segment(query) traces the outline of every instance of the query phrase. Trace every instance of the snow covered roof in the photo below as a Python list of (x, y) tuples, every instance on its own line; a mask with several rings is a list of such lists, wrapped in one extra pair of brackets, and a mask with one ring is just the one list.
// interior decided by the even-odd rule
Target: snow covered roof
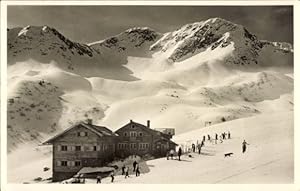
[(78, 174), (84, 174), (95, 173), (99, 172), (101, 173), (114, 171), (115, 169), (112, 167), (84, 167), (76, 174), (80, 175)]
[(43, 143), (42, 145), (46, 145), (50, 144), (58, 138), (60, 137), (74, 128), (78, 127), (79, 126), (84, 127), (89, 130), (93, 132), (97, 135), (101, 137), (106, 136), (119, 136), (107, 128), (103, 126), (98, 126), (91, 124), (83, 122), (80, 122), (68, 128), (62, 132), (51, 138)]

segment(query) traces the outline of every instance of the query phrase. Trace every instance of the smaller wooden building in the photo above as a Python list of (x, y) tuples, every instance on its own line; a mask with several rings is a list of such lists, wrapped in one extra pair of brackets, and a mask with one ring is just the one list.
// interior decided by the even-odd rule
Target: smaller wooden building
[(126, 157), (130, 155), (136, 155), (143, 156), (148, 154), (149, 155), (157, 157), (161, 157), (165, 156), (168, 151), (175, 148), (177, 144), (170, 140), (172, 136), (150, 128), (150, 121), (148, 120), (146, 125), (140, 124), (130, 120), (131, 121), (116, 131), (115, 133), (118, 134), (117, 140), (116, 153), (119, 157)]

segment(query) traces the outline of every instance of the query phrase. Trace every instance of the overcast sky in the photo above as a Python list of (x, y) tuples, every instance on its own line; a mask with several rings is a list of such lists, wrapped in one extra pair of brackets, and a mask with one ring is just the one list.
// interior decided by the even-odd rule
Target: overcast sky
[(162, 33), (175, 30), (185, 24), (205, 20), (212, 17), (220, 17), (245, 26), (248, 30), (262, 39), (274, 41), (284, 41), (293, 43), (293, 11), (292, 6), (275, 6), (269, 7), (258, 6), (260, 7), (246, 6), (242, 7), (226, 6), (170, 6), (8, 6), (8, 27), (10, 28), (19, 26), (23, 27), (29, 25), (35, 25), (39, 26), (46, 25), (56, 28), (69, 39), (84, 43), (87, 43), (104, 39), (117, 34), (129, 28), (136, 26), (146, 26)]

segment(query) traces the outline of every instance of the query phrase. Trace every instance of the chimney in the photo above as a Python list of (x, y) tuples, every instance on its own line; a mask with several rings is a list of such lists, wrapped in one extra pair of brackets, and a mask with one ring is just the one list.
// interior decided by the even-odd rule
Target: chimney
[(87, 119), (87, 124), (92, 125), (92, 121), (93, 123), (92, 119)]
[(150, 128), (150, 120), (147, 120), (147, 127)]
[(130, 123), (134, 122), (132, 121), (134, 120), (130, 119)]

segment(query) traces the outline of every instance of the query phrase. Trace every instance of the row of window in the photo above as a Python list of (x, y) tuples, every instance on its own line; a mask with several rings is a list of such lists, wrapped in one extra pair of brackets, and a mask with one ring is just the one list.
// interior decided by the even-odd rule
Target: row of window
[(62, 160), (60, 161), (56, 161), (56, 165), (59, 166), (68, 166), (72, 167), (73, 166), (77, 167), (81, 166), (81, 161), (70, 161)]
[(135, 131), (131, 131), (128, 133), (129, 132), (124, 132), (124, 134), (122, 135), (126, 136), (135, 137), (139, 136), (142, 137), (143, 135), (142, 131), (141, 133), (140, 131), (139, 133)]
[(112, 147), (114, 146), (112, 145), (103, 144), (101, 145), (92, 145), (86, 146), (78, 145), (74, 146), (62, 145), (58, 145), (57, 148), (58, 151), (103, 151), (108, 150), (109, 146)]
[(148, 149), (150, 148), (150, 144), (148, 143), (119, 143), (118, 146), (119, 149), (137, 149), (137, 147), (138, 145), (138, 149), (142, 150), (144, 149)]

